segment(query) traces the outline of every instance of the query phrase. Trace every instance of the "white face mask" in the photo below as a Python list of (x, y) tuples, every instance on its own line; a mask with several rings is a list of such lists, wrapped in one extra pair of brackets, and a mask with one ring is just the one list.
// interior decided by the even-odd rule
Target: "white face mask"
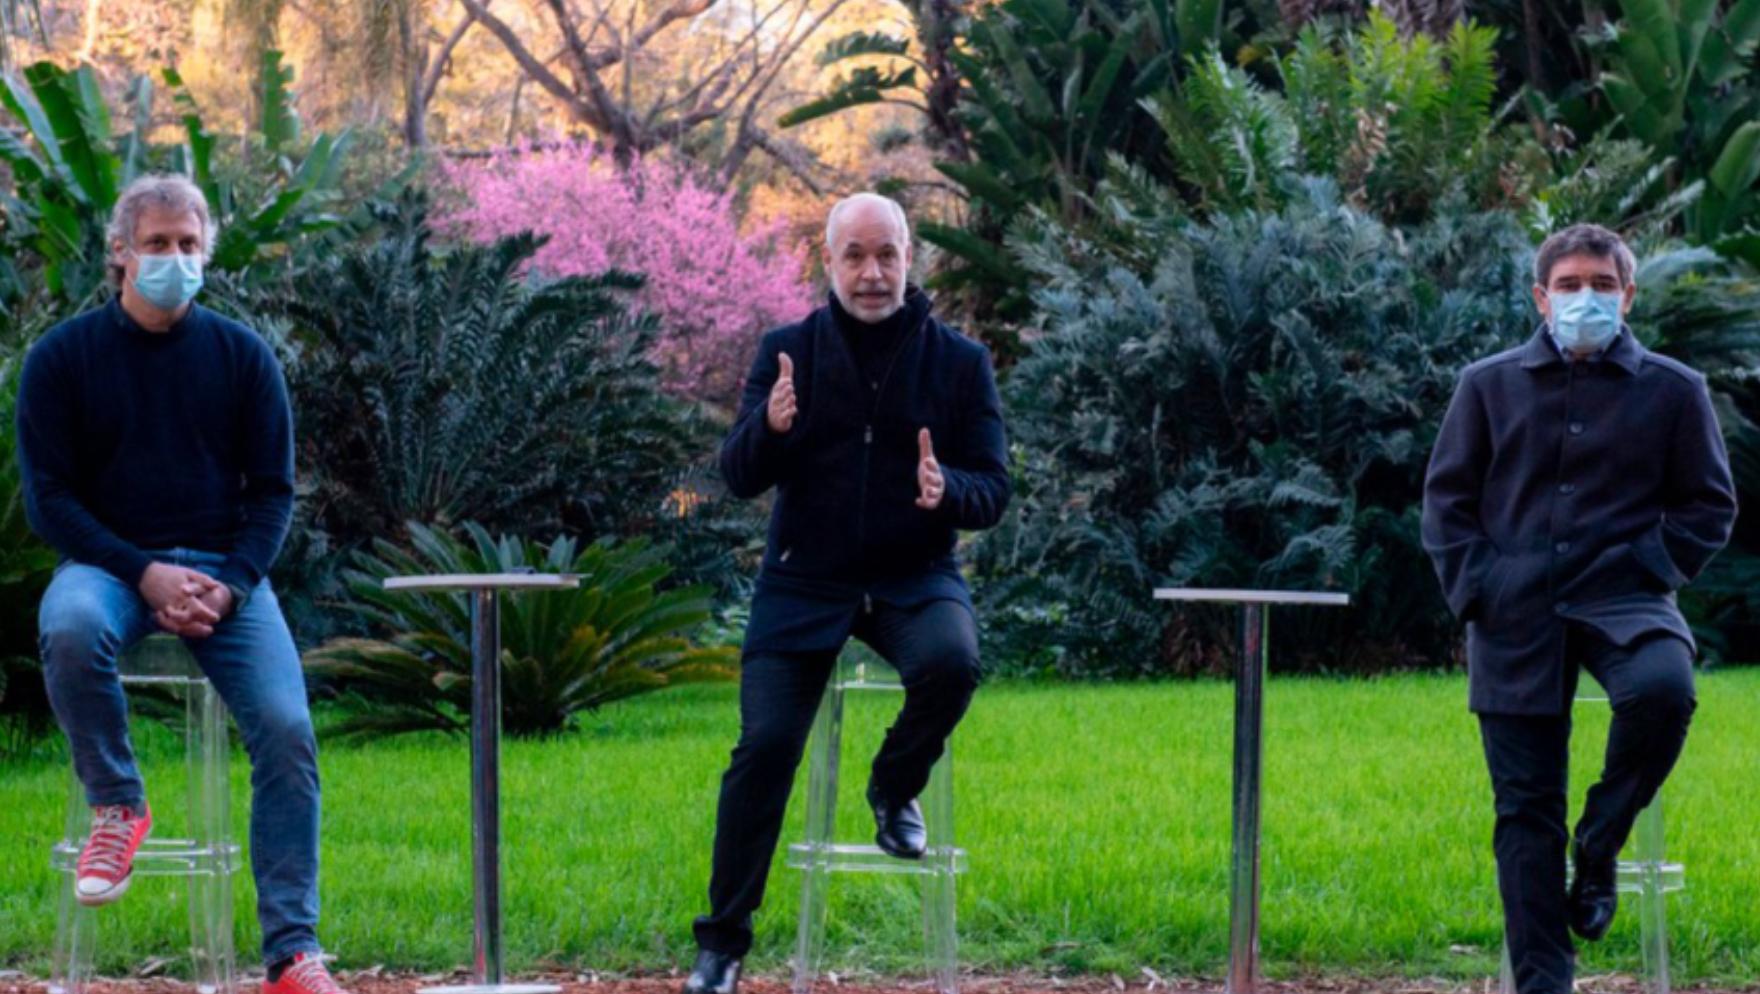
[(136, 254), (139, 264), (134, 283), (137, 292), (156, 307), (168, 311), (175, 310), (191, 300), (203, 286), (203, 260), (200, 254), (167, 253), (163, 254)]
[(1619, 334), (1623, 294), (1617, 291), (1605, 292), (1584, 289), (1576, 292), (1548, 294), (1551, 302), (1551, 315), (1549, 323), (1552, 335), (1562, 350), (1579, 353), (1591, 353), (1601, 350)]

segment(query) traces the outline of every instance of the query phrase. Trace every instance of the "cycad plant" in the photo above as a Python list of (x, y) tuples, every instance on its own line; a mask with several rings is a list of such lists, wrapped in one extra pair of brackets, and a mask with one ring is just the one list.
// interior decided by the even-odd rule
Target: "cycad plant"
[(658, 371), (646, 356), (655, 330), (652, 318), (631, 317), (620, 294), (638, 285), (641, 277), (620, 273), (553, 279), (527, 275), (526, 268), (542, 241), (528, 233), (485, 244), (434, 245), (425, 195), (412, 191), (372, 209), (383, 227), (380, 237), (338, 253), (301, 275), (289, 314), (295, 332), (291, 370), (312, 517), (339, 545), (359, 546), (370, 536), (396, 536), (406, 520), (447, 528), (473, 518), (494, 529), (533, 531), (569, 526), (592, 535), (632, 530), (659, 513), (675, 473), (695, 461), (706, 429), (697, 417), (659, 392)]
[(708, 587), (659, 588), (670, 572), (663, 549), (640, 538), (620, 543), (607, 539), (582, 548), (566, 536), (544, 545), (510, 536), (494, 537), (473, 522), (464, 526), (468, 542), (412, 522), (408, 551), (382, 539), (347, 575), (352, 596), (346, 607), (374, 630), (379, 637), (335, 639), (305, 655), (308, 671), (337, 683), (347, 716), (329, 731), (342, 736), (372, 737), (427, 730), (463, 731), (468, 728), (471, 689), (470, 610), (466, 593), (393, 593), (382, 589), (387, 576), (537, 571), (578, 575), (580, 589), (504, 597), (501, 607), (503, 730), (514, 736), (549, 735), (567, 730), (574, 714), (681, 683), (732, 679), (737, 662), (733, 648), (695, 646), (689, 636), (712, 616)]

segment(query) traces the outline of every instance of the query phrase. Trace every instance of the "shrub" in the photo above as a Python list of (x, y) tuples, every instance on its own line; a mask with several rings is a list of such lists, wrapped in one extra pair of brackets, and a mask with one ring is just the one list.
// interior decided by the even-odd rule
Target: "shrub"
[(1185, 671), (1225, 665), (1235, 620), (1226, 612), (1176, 611), (1149, 599), (1157, 585), (1247, 586), (1350, 591), (1351, 612), (1280, 612), (1282, 661), (1302, 668), (1358, 670), (1448, 662), (1458, 639), (1417, 536), (1422, 480), (1435, 431), (1462, 364), (1525, 337), (1529, 329), (1525, 235), (1512, 215), (1451, 210), (1403, 235), (1340, 202), (1332, 184), (1310, 180), (1289, 207), (1180, 227), (1102, 190), (1103, 215), (1124, 218), (1118, 227), (1085, 235), (1044, 222), (1017, 232), (1012, 248), (1036, 278), (1037, 338), (1006, 386), (1021, 487), (1004, 525), (982, 538), (977, 559), (1000, 635), (1032, 646), (1026, 666), (1089, 673)]
[(574, 713), (679, 683), (731, 678), (736, 657), (732, 648), (694, 646), (688, 636), (712, 616), (706, 587), (683, 587), (662, 592), (656, 587), (670, 572), (662, 549), (641, 538), (619, 544), (607, 539), (580, 549), (572, 538), (560, 537), (545, 546), (506, 535), (495, 539), (474, 523), (465, 525), (469, 543), (411, 522), (411, 552), (380, 540), (373, 555), (360, 555), (348, 581), (354, 598), (347, 606), (383, 636), (375, 639), (338, 638), (305, 655), (306, 665), (314, 674), (347, 680), (349, 716), (332, 731), (341, 735), (379, 736), (422, 730), (467, 730), (471, 680), (469, 596), (465, 593), (423, 594), (384, 591), (381, 581), (395, 575), (511, 572), (526, 569), (579, 575), (580, 589), (504, 597), (501, 610), (504, 729), (510, 735), (544, 735), (566, 730)]
[(621, 170), (589, 144), (555, 149), (508, 151), (487, 161), (462, 161), (443, 165), (439, 175), (460, 194), (439, 220), (443, 228), (485, 242), (531, 230), (549, 239), (531, 258), (531, 267), (550, 274), (581, 275), (615, 269), (643, 273), (647, 282), (631, 297), (634, 306), (657, 316), (661, 330), (653, 351), (669, 389), (683, 396), (727, 405), (733, 402), (758, 337), (767, 329), (802, 318), (816, 303), (804, 279), (805, 253), (785, 244), (782, 223), (759, 223), (742, 232), (732, 196), (700, 185), (684, 167), (649, 158)]

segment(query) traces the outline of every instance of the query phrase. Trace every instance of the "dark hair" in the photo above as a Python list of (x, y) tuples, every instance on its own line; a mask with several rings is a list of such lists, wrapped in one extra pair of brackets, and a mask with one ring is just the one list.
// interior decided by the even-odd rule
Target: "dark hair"
[(1635, 256), (1621, 237), (1613, 231), (1599, 225), (1584, 223), (1570, 226), (1549, 236), (1540, 247), (1534, 263), (1534, 275), (1537, 285), (1547, 287), (1551, 271), (1558, 261), (1572, 255), (1586, 255), (1613, 260), (1620, 283), (1622, 287), (1632, 282), (1636, 266)]

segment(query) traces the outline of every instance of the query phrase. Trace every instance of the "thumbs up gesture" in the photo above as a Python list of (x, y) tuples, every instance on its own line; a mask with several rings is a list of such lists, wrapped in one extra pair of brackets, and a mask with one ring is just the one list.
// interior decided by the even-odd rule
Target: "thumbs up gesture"
[(780, 373), (768, 397), (766, 420), (771, 431), (780, 434), (788, 432), (792, 427), (796, 413), (796, 396), (793, 383), (794, 369), (791, 357), (785, 352), (779, 354)]
[(915, 502), (917, 507), (927, 510), (933, 510), (939, 506), (944, 494), (945, 481), (941, 468), (933, 453), (931, 434), (926, 427), (918, 431), (919, 457), (918, 474), (919, 496)]

